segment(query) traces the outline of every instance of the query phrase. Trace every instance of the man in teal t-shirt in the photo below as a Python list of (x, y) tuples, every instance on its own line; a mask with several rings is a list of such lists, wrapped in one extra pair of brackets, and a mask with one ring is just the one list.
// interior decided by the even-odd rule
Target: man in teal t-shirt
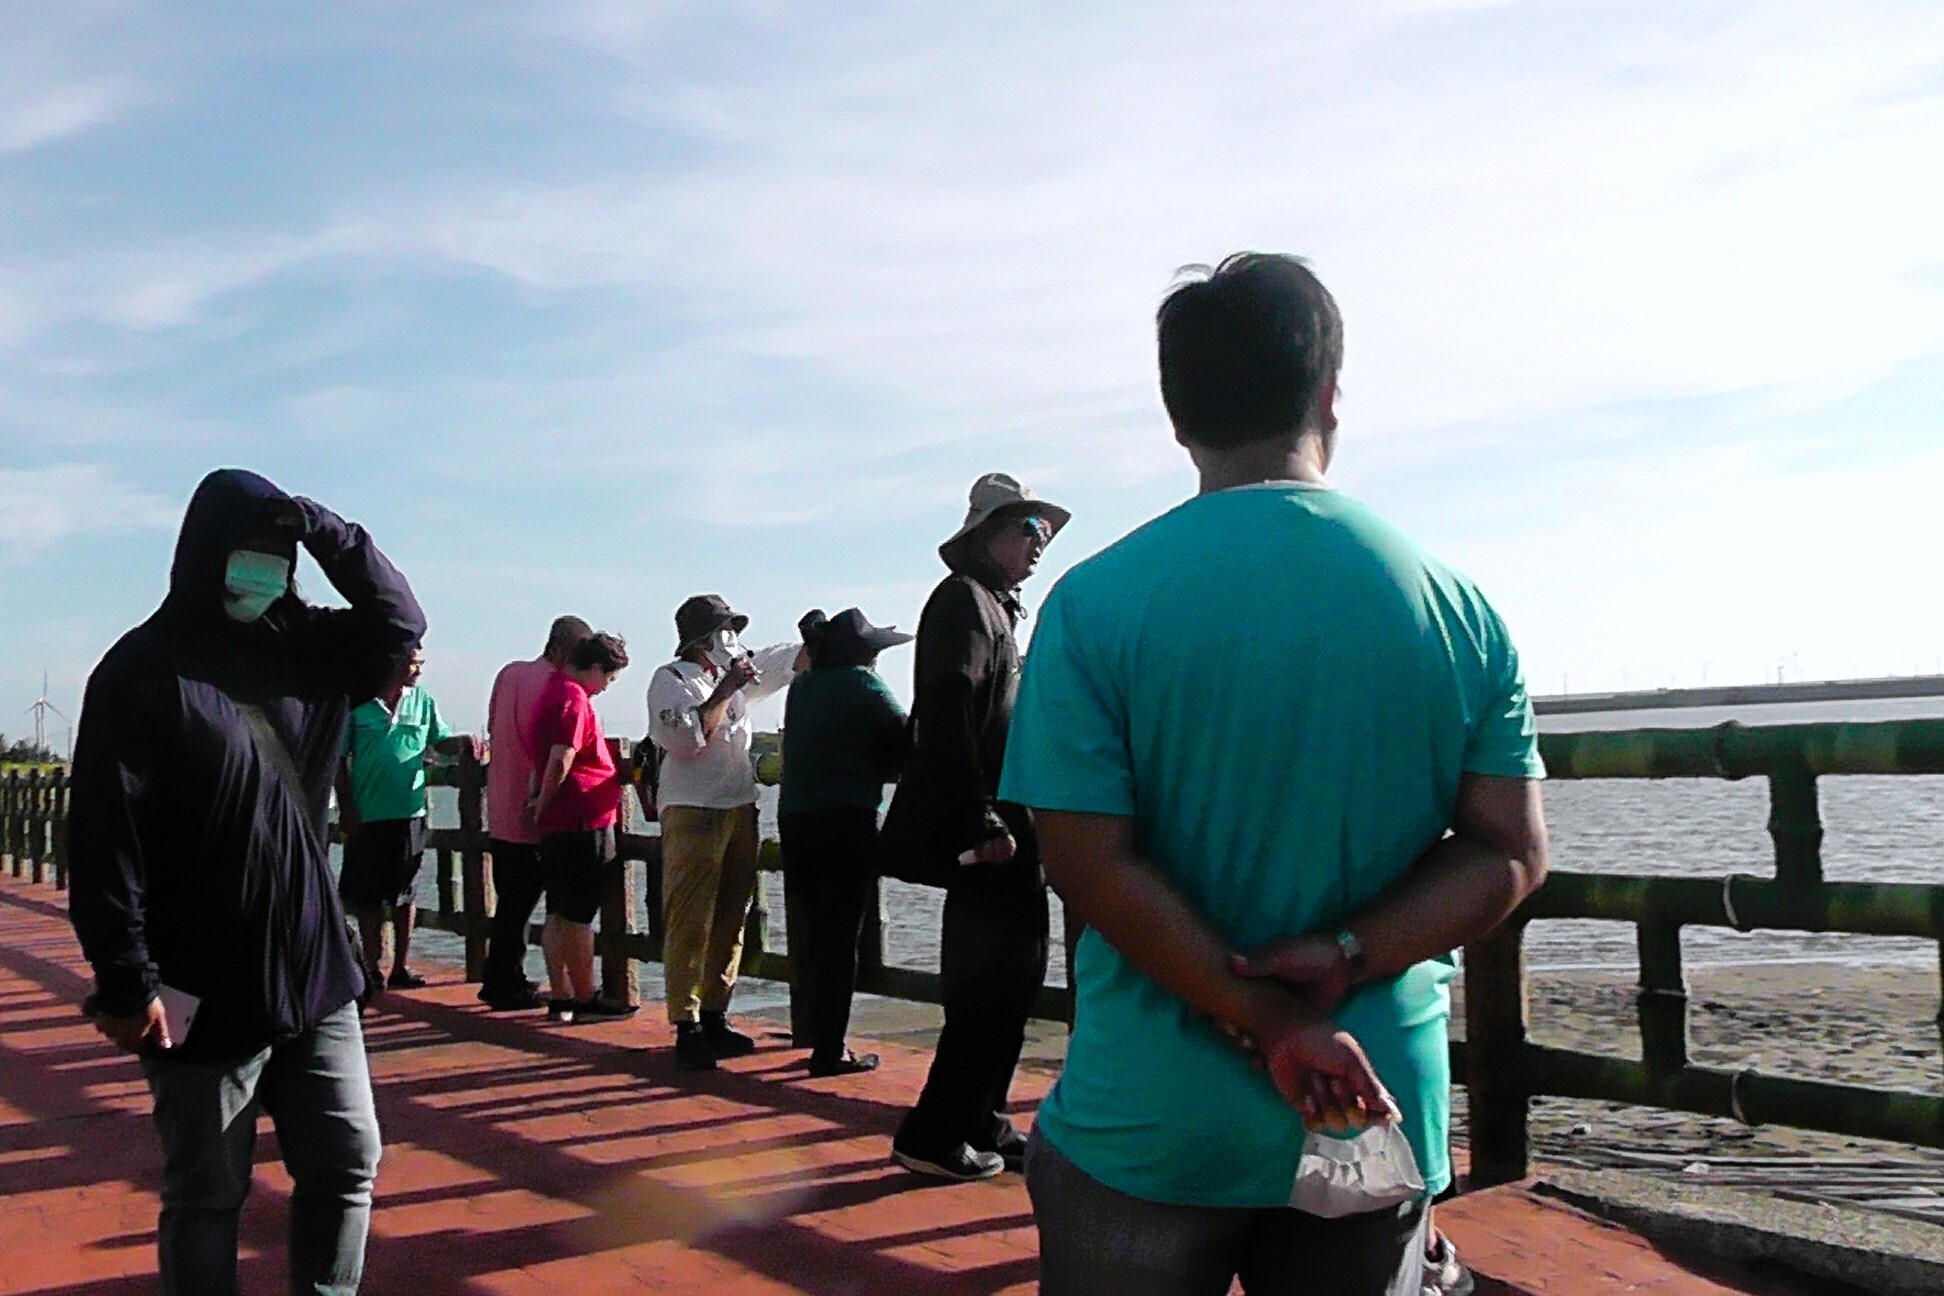
[(382, 965), (384, 922), (389, 915), (394, 932), (392, 968), (385, 985), (392, 989), (421, 987), (425, 980), (409, 968), (408, 955), (415, 911), (417, 878), (424, 858), (427, 806), (426, 761), (436, 751), (455, 753), (472, 739), (454, 734), (430, 693), (416, 683), (423, 669), (423, 652), (416, 649), (382, 694), (355, 707), (350, 714), (337, 792), (345, 843), (338, 890), (346, 909), (358, 921), (369, 973)]
[[(1038, 1114), (1027, 1172), (1040, 1234), (1043, 1292), (1224, 1293), (1239, 1275), (1247, 1292), (1418, 1293), (1429, 1197), (1449, 1183), (1448, 952), (1488, 932), (1544, 877), (1546, 850), (1534, 721), (1513, 646), (1500, 619), (1472, 585), (1323, 480), (1334, 448), (1341, 327), (1333, 300), (1299, 260), (1249, 254), (1175, 290), (1159, 313), (1163, 394), (1178, 437), (1200, 470), (1201, 493), (1070, 571), (1047, 599), (1025, 669), (999, 794), (1036, 810), (1049, 879), (1087, 928), (1075, 957), (1076, 1019), (1064, 1072)], [(1329, 1219), (1291, 1206), (1306, 1140), (1397, 1119), (1425, 1186)]]

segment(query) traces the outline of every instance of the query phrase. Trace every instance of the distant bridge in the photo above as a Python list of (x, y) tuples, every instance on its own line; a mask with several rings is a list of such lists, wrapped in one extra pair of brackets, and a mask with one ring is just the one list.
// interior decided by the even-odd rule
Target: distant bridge
[(1767, 704), (1944, 697), (1944, 675), (1933, 675), (1847, 680), (1688, 688), (1667, 688), (1643, 691), (1543, 696), (1533, 698), (1535, 710), (1542, 715), (1594, 713), (1659, 709), (1699, 708)]

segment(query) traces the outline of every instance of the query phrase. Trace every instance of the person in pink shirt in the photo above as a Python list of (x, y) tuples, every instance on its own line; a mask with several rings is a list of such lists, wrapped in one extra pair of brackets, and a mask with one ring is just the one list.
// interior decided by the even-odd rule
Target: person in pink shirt
[(527, 804), (544, 751), (536, 750), (531, 729), (536, 704), (547, 682), (566, 666), (573, 650), (593, 633), (590, 626), (578, 616), (565, 615), (553, 621), (542, 656), (506, 664), (496, 676), (489, 700), (489, 730), (492, 758), (487, 770), (486, 807), (493, 882), (496, 898), (478, 998), (495, 1011), (541, 1007), (544, 1000), (526, 974), (527, 930), (543, 890), (539, 856), (540, 830), (527, 816)]
[(603, 1020), (626, 1016), (636, 1010), (600, 999), (595, 978), (593, 921), (616, 856), (615, 831), (624, 784), (591, 702), (629, 662), (623, 639), (598, 631), (572, 649), (566, 668), (547, 680), (535, 705), (532, 721), (534, 751), (546, 753), (539, 762), (531, 817), (540, 834), (539, 853), (548, 909), (542, 940), (551, 990), (549, 1019), (566, 1022)]

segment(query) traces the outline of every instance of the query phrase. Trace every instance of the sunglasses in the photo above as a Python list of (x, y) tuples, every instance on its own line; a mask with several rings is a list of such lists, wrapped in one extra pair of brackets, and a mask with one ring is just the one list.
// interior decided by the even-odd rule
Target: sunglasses
[(1037, 516), (1028, 516), (1020, 520), (1020, 534), (1035, 539), (1043, 546), (1049, 544), (1054, 535), (1054, 528), (1047, 519)]

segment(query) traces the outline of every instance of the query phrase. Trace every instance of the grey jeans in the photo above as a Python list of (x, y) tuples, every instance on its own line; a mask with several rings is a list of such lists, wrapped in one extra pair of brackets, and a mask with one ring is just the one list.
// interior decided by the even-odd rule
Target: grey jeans
[(162, 1287), (166, 1296), (226, 1296), (237, 1292), (238, 1217), (251, 1183), (259, 1111), (273, 1119), (284, 1163), (293, 1181), (289, 1229), (290, 1292), (350, 1296), (361, 1279), (380, 1138), (359, 1017), (355, 1003), (334, 1012), (305, 1034), (240, 1058), (196, 1060), (165, 1056), (144, 1058), (164, 1160), (158, 1241)]
[(1117, 1192), (1084, 1173), (1035, 1128), (1027, 1147), (1025, 1173), (1040, 1241), (1041, 1296), (1225, 1296), (1238, 1276), (1247, 1296), (1420, 1296), (1427, 1214), (1422, 1203), (1330, 1220), (1288, 1208), (1224, 1208), (1155, 1203)]

